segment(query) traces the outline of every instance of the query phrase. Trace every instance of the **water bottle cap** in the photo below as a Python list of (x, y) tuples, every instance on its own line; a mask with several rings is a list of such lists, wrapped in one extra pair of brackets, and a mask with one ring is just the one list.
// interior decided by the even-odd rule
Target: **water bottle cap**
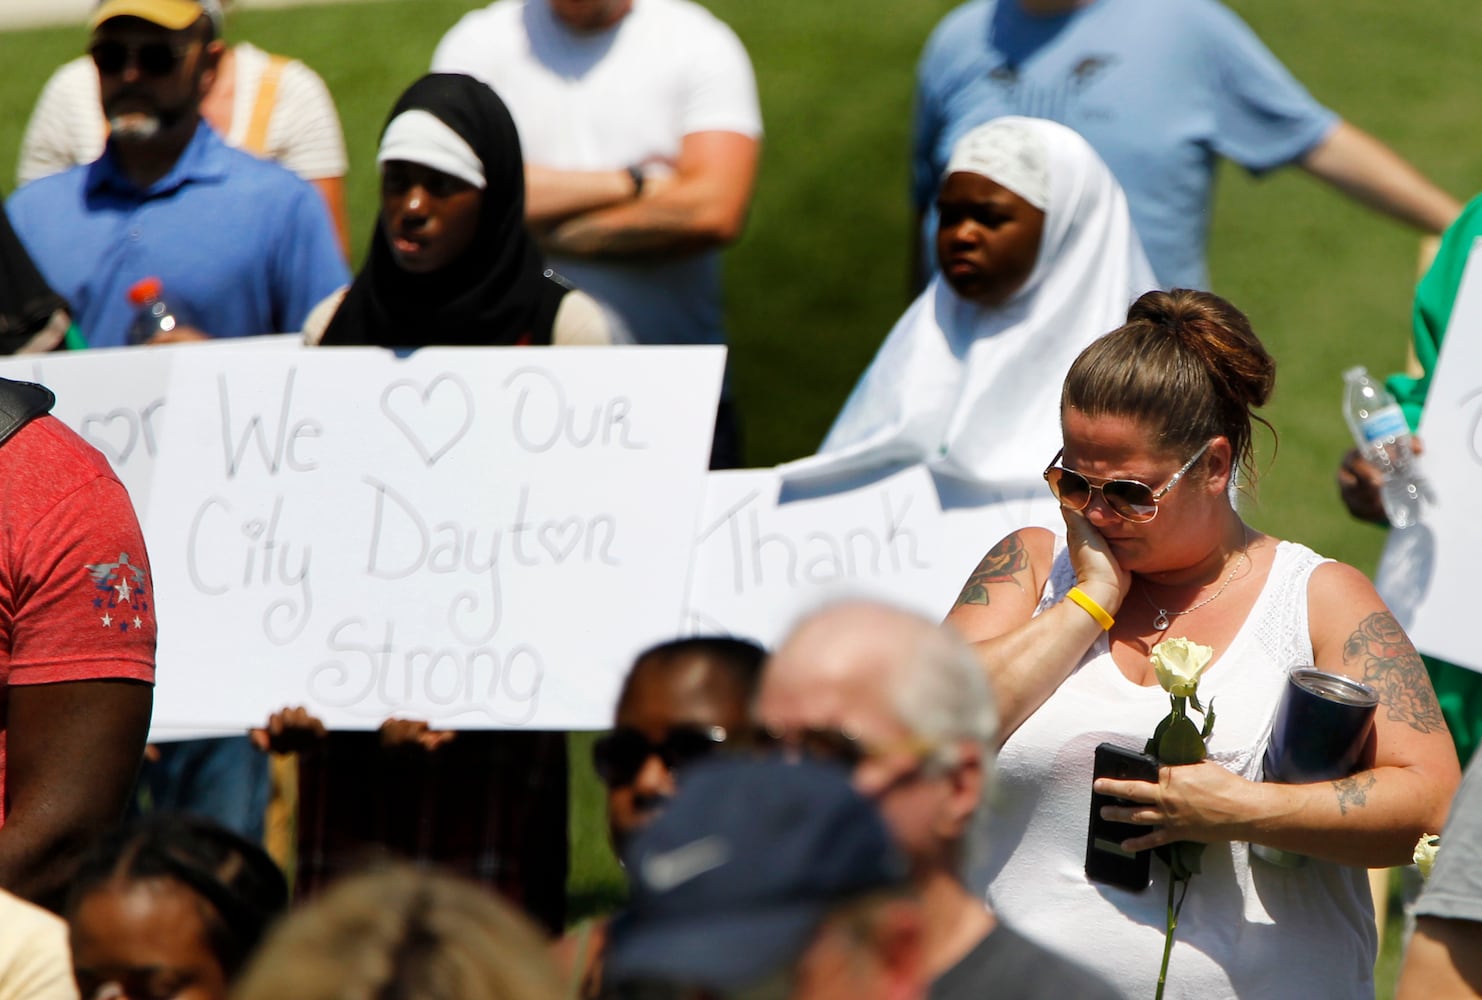
[(1349, 368), (1344, 374), (1345, 381), (1353, 381), (1357, 379), (1369, 377), (1366, 366), (1360, 365)]
[(151, 276), (139, 280), (128, 289), (127, 296), (129, 302), (136, 307), (141, 307), (148, 302), (159, 297), (162, 290), (162, 281), (157, 277)]

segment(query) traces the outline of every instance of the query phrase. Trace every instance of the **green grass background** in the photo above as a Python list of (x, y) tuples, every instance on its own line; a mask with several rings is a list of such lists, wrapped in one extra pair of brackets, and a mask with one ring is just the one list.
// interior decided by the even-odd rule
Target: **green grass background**
[[(930, 27), (955, 4), (952, 0), (856, 0), (847, 4), (765, 0), (705, 0), (743, 38), (755, 62), (768, 137), (748, 233), (727, 257), (728, 304), (734, 374), (752, 465), (767, 465), (811, 452), (906, 300), (907, 142), (914, 63)], [(1279, 363), (1278, 391), (1267, 413), (1280, 435), (1280, 449), (1263, 440), (1259, 497), (1247, 513), (1256, 526), (1372, 570), (1383, 535), (1347, 519), (1338, 504), (1331, 473), (1348, 440), (1338, 412), (1342, 370), (1355, 362), (1385, 373), (1404, 363), (1417, 248), (1415, 234), (1360, 209), (1295, 170), (1257, 181), (1229, 167), (1221, 173), (1211, 244), (1215, 288), (1246, 310)], [(1482, 189), (1482, 144), (1473, 137), (1479, 96), (1474, 54), (1482, 49), (1482, 6), (1434, 0), (1291, 3), (1282, 0), (1233, 0), (1232, 5), (1319, 99), (1390, 144), (1459, 198)], [(349, 199), (358, 258), (375, 217), (374, 145), (383, 117), (400, 90), (426, 67), (439, 36), (477, 0), (384, 0), (349, 5), (235, 13), (228, 35), (302, 58), (322, 74), (336, 97), (351, 151)], [(0, 34), (0, 174), (11, 175), (22, 129), (40, 86), (55, 65), (83, 50), (81, 27)], [(582, 910), (614, 899), (620, 884), (605, 846), (600, 797), (587, 765), (589, 737), (574, 736), (573, 903)]]

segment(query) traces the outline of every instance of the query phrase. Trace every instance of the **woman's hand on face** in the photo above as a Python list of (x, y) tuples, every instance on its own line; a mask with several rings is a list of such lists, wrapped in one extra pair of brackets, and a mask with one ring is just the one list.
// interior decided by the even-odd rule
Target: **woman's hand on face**
[(1180, 841), (1221, 842), (1249, 838), (1242, 834), (1250, 817), (1250, 794), (1259, 786), (1213, 762), (1206, 761), (1198, 764), (1161, 767), (1157, 783), (1104, 778), (1097, 779), (1093, 786), (1096, 792), (1128, 800), (1134, 804), (1103, 807), (1102, 814), (1105, 819), (1153, 827), (1147, 834), (1123, 842), (1124, 849), (1135, 852)]
[(1061, 507), (1067, 531), (1067, 543), (1078, 586), (1101, 605), (1110, 614), (1115, 614), (1130, 586), (1130, 574), (1120, 566), (1107, 541), (1083, 513)]

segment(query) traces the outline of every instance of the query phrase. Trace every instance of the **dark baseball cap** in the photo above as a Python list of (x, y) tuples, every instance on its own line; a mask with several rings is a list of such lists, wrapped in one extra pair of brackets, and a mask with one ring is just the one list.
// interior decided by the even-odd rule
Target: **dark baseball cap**
[(784, 968), (801, 955), (828, 914), (842, 904), (872, 892), (907, 885), (908, 867), (873, 803), (856, 793), (846, 770), (833, 764), (766, 758), (713, 758), (693, 765), (665, 812), (635, 840), (625, 857), (630, 877), (630, 905), (612, 921), (603, 977), (609, 982), (658, 981), (729, 990), (747, 987)]

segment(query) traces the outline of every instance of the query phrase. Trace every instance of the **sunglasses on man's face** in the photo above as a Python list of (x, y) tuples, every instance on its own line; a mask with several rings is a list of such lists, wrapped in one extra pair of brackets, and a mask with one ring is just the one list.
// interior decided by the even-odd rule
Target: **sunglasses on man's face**
[(670, 771), (676, 771), (712, 753), (727, 741), (727, 732), (723, 727), (677, 726), (669, 730), (662, 741), (652, 742), (643, 733), (631, 728), (619, 728), (597, 740), (593, 745), (593, 763), (599, 777), (612, 789), (631, 785), (649, 759), (656, 755)]
[(1170, 479), (1160, 490), (1136, 480), (1089, 477), (1056, 465), (1064, 453), (1062, 448), (1042, 474), (1052, 493), (1062, 506), (1075, 511), (1082, 511), (1090, 504), (1093, 492), (1099, 492), (1108, 508), (1125, 521), (1144, 524), (1156, 518), (1159, 503), (1178, 483), (1210, 447), (1211, 440), (1198, 450)]
[(93, 44), (89, 50), (92, 59), (100, 74), (109, 76), (121, 74), (131, 62), (142, 74), (157, 77), (167, 76), (175, 71), (189, 46), (176, 46), (166, 42), (149, 42), (133, 45), (118, 41), (106, 40)]
[(799, 756), (811, 760), (840, 765), (851, 770), (869, 759), (903, 753), (923, 758), (937, 750), (939, 745), (923, 739), (911, 737), (885, 744), (868, 743), (856, 735), (838, 728), (811, 727), (783, 731), (768, 729), (759, 734), (756, 742), (760, 748)]

